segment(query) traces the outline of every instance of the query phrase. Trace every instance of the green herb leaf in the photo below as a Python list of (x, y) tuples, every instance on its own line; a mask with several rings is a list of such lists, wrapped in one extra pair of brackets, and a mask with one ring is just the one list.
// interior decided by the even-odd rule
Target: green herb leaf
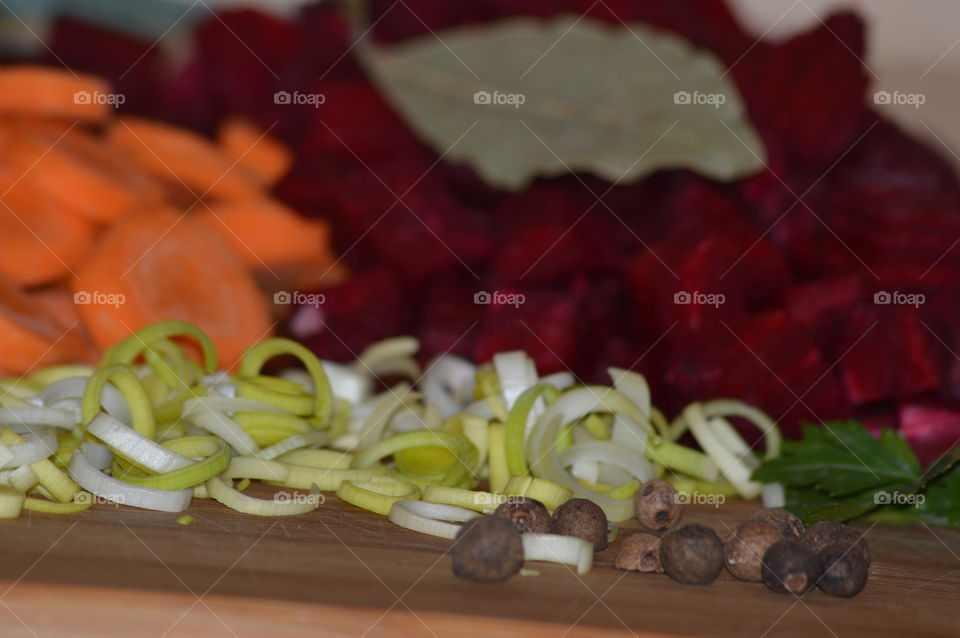
[(804, 440), (786, 445), (781, 456), (763, 463), (754, 474), (754, 480), (765, 482), (779, 482), (789, 487), (814, 487), (836, 498), (840, 498), (892, 485), (908, 484), (919, 479), (918, 467), (911, 452), (909, 458), (897, 442), (888, 438), (886, 443), (876, 440), (862, 425), (855, 423), (832, 422), (824, 424), (823, 429), (807, 427), (803, 430)]
[(761, 170), (765, 152), (760, 138), (746, 118), (742, 100), (719, 59), (678, 36), (640, 25), (611, 26), (592, 19), (563, 16), (550, 20), (514, 18), (483, 26), (461, 27), (383, 48), (361, 40), (360, 55), (379, 87), (422, 139), (439, 153), (472, 166), (492, 185), (517, 191), (539, 176), (554, 176), (573, 171), (590, 172), (613, 182), (630, 182), (663, 168), (690, 168), (716, 180), (732, 180)]

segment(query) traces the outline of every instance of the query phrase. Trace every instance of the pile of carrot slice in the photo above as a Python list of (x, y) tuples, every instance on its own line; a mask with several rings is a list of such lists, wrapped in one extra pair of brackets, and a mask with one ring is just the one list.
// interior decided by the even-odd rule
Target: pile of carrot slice
[(329, 229), (323, 221), (305, 219), (270, 196), (270, 190), (291, 166), (289, 150), (251, 122), (235, 118), (223, 122), (216, 140), (170, 124), (136, 117), (118, 117), (110, 101), (110, 86), (99, 78), (40, 66), (0, 66), (0, 374), (22, 374), (39, 365), (93, 360), (102, 349), (157, 321), (176, 319), (194, 323), (211, 335), (228, 365), (248, 347), (271, 333), (276, 310), (256, 282), (275, 279), (274, 290), (283, 288), (279, 273), (310, 273), (296, 282), (318, 287), (339, 281), (344, 275), (329, 247)]

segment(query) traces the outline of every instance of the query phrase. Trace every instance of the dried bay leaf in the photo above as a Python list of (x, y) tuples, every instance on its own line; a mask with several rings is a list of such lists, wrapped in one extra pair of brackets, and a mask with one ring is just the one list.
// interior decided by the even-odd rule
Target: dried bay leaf
[(714, 179), (730, 181), (762, 169), (765, 153), (761, 140), (746, 117), (742, 100), (718, 58), (677, 36), (641, 25), (613, 26), (587, 18), (561, 16), (551, 20), (514, 18), (487, 25), (455, 28), (387, 47), (362, 42), (359, 51), (375, 82), (420, 137), (439, 153), (471, 166), (492, 185), (518, 191), (538, 176), (555, 176), (571, 171), (590, 172), (613, 182), (631, 182), (659, 169), (687, 168)]

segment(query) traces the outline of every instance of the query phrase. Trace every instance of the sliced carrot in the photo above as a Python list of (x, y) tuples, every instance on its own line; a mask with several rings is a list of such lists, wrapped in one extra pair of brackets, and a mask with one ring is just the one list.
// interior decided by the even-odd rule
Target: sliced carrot
[(0, 274), (17, 284), (28, 286), (44, 284), (58, 280), (70, 273), (87, 253), (93, 242), (93, 229), (89, 224), (66, 212), (45, 197), (44, 193), (21, 181), (17, 181), (6, 168), (0, 174)]
[(94, 223), (105, 223), (116, 219), (149, 202), (158, 203), (164, 192), (157, 182), (135, 166), (125, 154), (84, 130), (73, 129), (58, 136), (22, 132), (12, 137), (4, 155), (14, 171), (51, 201), (66, 210)]
[(0, 113), (5, 114), (50, 117), (73, 121), (105, 122), (116, 108), (106, 99), (113, 94), (108, 83), (95, 76), (84, 74), (74, 74), (66, 70), (34, 65), (19, 65), (0, 67)]
[(161, 320), (176, 319), (193, 323), (211, 335), (225, 364), (229, 366), (236, 362), (246, 348), (269, 334), (271, 329), (266, 302), (246, 269), (219, 236), (200, 223), (173, 210), (165, 209), (127, 216), (106, 231), (92, 256), (78, 272), (74, 291), (99, 291), (104, 299), (122, 303), (87, 304), (80, 307), (81, 316), (97, 344), (106, 347), (128, 336), (134, 331)]
[(286, 174), (292, 165), (292, 154), (282, 143), (271, 137), (249, 120), (243, 118), (233, 117), (225, 120), (218, 131), (218, 139), (219, 145), (226, 155), (254, 174), (267, 186), (272, 186)]
[(124, 150), (147, 171), (162, 180), (169, 182), (181, 182), (193, 191), (195, 197), (208, 197), (212, 199), (249, 199), (262, 196), (262, 190), (255, 176), (223, 153), (212, 143), (194, 132), (169, 124), (133, 117), (124, 117), (110, 129), (110, 140)]
[(0, 365), (10, 373), (21, 374), (37, 366), (85, 360), (88, 352), (84, 343), (74, 332), (67, 330), (52, 319), (46, 308), (39, 305), (9, 281), (0, 279), (0, 333), (4, 334), (0, 342)]
[(329, 250), (329, 227), (324, 221), (305, 219), (289, 208), (271, 200), (260, 199), (256, 200), (222, 202), (210, 204), (209, 208), (197, 209), (196, 218), (222, 236), (246, 264), (255, 267), (267, 267), (316, 261), (334, 262)]

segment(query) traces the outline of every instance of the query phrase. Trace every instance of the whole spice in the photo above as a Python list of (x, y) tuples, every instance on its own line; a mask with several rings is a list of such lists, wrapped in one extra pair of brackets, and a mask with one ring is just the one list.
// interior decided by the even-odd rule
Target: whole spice
[(856, 529), (835, 521), (819, 521), (811, 526), (803, 536), (801, 540), (805, 543), (816, 553), (831, 545), (840, 545), (846, 548), (851, 548), (851, 552), (856, 553), (860, 559), (869, 567), (870, 557), (870, 552), (868, 543)]
[(555, 511), (552, 518), (551, 531), (556, 534), (574, 536), (585, 539), (593, 544), (595, 551), (599, 551), (607, 547), (608, 529), (608, 524), (605, 512), (597, 505), (588, 499), (576, 498), (567, 501)]
[(637, 493), (634, 500), (636, 518), (644, 527), (656, 531), (664, 531), (674, 524), (681, 518), (683, 507), (678, 497), (676, 489), (667, 481), (657, 479), (646, 482)]
[(705, 585), (715, 581), (723, 566), (723, 543), (713, 530), (703, 525), (691, 524), (672, 531), (661, 539), (660, 550), (660, 560), (664, 570), (672, 579), (685, 584)]
[(799, 538), (805, 533), (805, 527), (802, 521), (799, 517), (787, 510), (782, 508), (764, 508), (753, 513), (747, 520), (758, 520), (766, 522), (774, 526), (784, 538)]
[(551, 529), (551, 521), (549, 511), (540, 501), (531, 498), (520, 496), (513, 496), (496, 508), (493, 515), (511, 521), (519, 533), (549, 533)]
[(773, 544), (764, 555), (762, 563), (762, 578), (765, 585), (773, 591), (780, 593), (790, 593), (801, 595), (807, 592), (815, 585), (821, 574), (820, 563), (815, 553), (803, 542), (792, 539), (784, 539)]
[(738, 579), (753, 582), (759, 582), (763, 579), (761, 567), (763, 558), (767, 550), (775, 543), (783, 539), (783, 534), (772, 524), (762, 519), (747, 519), (735, 528), (724, 544), (724, 561), (728, 571)]
[(851, 597), (857, 595), (864, 587), (868, 578), (868, 563), (863, 559), (861, 554), (848, 546), (835, 544), (824, 548), (817, 553), (817, 557), (820, 563), (822, 575), (817, 585), (825, 593), (832, 596), (845, 597)]
[(511, 522), (501, 517), (486, 516), (467, 521), (456, 536), (452, 550), (454, 575), (475, 582), (491, 583), (502, 582), (519, 571), (523, 563), (523, 547), (521, 536)]
[(660, 538), (649, 533), (636, 533), (623, 540), (615, 561), (614, 566), (618, 569), (630, 571), (649, 572), (663, 572), (659, 552)]

